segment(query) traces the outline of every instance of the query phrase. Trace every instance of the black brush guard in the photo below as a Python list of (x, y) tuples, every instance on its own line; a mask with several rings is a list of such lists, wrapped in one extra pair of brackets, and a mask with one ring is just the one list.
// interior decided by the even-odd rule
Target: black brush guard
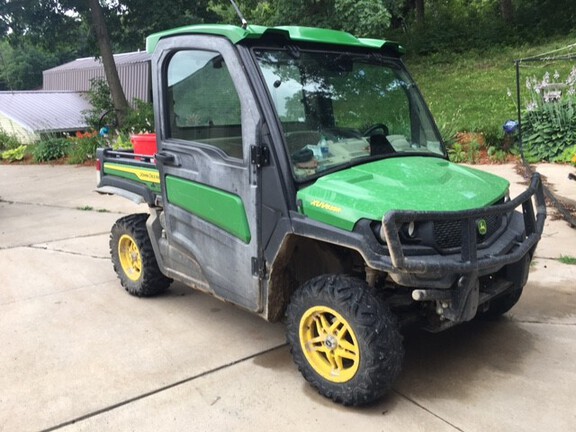
[[(476, 313), (478, 305), (501, 293), (513, 285), (520, 288), (526, 281), (531, 256), (542, 234), (546, 215), (545, 200), (540, 176), (536, 173), (532, 177), (530, 185), (524, 192), (512, 200), (505, 203), (485, 208), (454, 212), (431, 212), (393, 211), (386, 214), (382, 221), (381, 237), (385, 239), (392, 263), (395, 269), (391, 276), (405, 286), (421, 286), (429, 282), (431, 289), (415, 289), (412, 295), (415, 301), (437, 301), (445, 305), (443, 317), (455, 323), (472, 319)], [(400, 238), (400, 230), (407, 222), (432, 221), (460, 221), (462, 231), (462, 244), (459, 254), (424, 256), (410, 256), (406, 254)], [(515, 208), (522, 207), (523, 224), (514, 219), (514, 229), (510, 226), (501, 236), (496, 245), (482, 250), (479, 254), (476, 232), (478, 220), (495, 215), (514, 215)], [(480, 293), (479, 275), (495, 272), (507, 265), (513, 265), (517, 268), (519, 276), (495, 283), (490, 292)], [(448, 289), (433, 281), (445, 280), (453, 275), (457, 275), (457, 282)]]

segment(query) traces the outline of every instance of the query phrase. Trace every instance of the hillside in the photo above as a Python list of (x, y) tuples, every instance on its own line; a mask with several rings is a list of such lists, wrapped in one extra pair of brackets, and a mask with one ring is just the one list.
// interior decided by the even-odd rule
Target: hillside
[[(502, 135), (502, 126), (507, 119), (516, 119), (516, 74), (514, 60), (533, 56), (563, 48), (576, 42), (576, 34), (537, 45), (513, 47), (496, 47), (484, 52), (473, 51), (460, 54), (435, 54), (428, 56), (407, 56), (405, 60), (425, 97), (434, 116), (445, 137), (461, 131), (485, 133), (489, 140)], [(540, 80), (546, 71), (553, 75), (556, 70), (565, 78), (576, 62), (576, 61), (553, 61), (538, 63), (524, 63), (521, 68), (521, 90), (526, 91), (525, 81), (527, 77), (535, 77)], [(576, 54), (574, 47), (570, 53)]]

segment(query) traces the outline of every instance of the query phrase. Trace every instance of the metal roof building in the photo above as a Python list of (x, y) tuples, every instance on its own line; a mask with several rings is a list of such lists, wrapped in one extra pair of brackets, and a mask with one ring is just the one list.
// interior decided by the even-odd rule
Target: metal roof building
[(19, 138), (22, 142), (27, 143), (35, 141), (41, 133), (73, 132), (87, 129), (88, 126), (85, 121), (83, 112), (92, 108), (90, 104), (81, 93), (68, 91), (2, 91), (0, 95), (0, 128), (6, 132)]
[[(105, 79), (104, 70), (101, 59), (91, 58), (82, 58), (48, 70), (43, 72), (43, 90), (60, 90), (87, 91), (90, 89), (91, 80), (95, 78)], [(150, 60), (151, 56), (147, 53), (139, 51), (114, 55), (118, 72), (126, 97), (129, 102), (136, 98), (147, 102), (151, 102), (151, 87)]]

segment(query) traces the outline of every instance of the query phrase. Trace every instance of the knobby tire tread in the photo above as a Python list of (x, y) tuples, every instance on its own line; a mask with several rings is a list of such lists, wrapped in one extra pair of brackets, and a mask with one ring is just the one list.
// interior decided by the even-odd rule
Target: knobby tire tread
[[(357, 406), (369, 404), (379, 399), (391, 390), (393, 383), (400, 372), (404, 354), (404, 350), (396, 319), (388, 307), (362, 280), (345, 275), (329, 275), (315, 278), (307, 282), (295, 292), (287, 309), (287, 336), (294, 360), (305, 379), (322, 394), (336, 402), (348, 406)], [(309, 364), (301, 348), (299, 337), (299, 324), (302, 314), (311, 307), (320, 304), (331, 307), (343, 315), (352, 326), (358, 340), (361, 358), (360, 367), (354, 378), (345, 383), (333, 383), (321, 377)]]
[[(160, 270), (157, 263), (152, 245), (149, 238), (146, 226), (146, 222), (149, 215), (146, 213), (139, 213), (126, 216), (118, 219), (111, 230), (110, 241), (110, 250), (113, 266), (116, 273), (126, 291), (132, 295), (139, 297), (150, 297), (164, 292), (171, 285), (172, 280), (164, 275)], [(137, 281), (130, 280), (124, 273), (118, 255), (118, 242), (120, 237), (125, 234), (130, 235), (136, 243), (140, 252), (142, 263), (142, 277)]]

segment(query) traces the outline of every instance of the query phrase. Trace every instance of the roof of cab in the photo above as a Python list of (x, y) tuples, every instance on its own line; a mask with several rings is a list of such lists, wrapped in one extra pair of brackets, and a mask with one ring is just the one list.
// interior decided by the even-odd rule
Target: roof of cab
[(258, 39), (266, 35), (275, 34), (296, 42), (309, 42), (360, 47), (378, 50), (384, 47), (390, 48), (400, 54), (404, 54), (404, 48), (398, 43), (379, 39), (357, 38), (350, 34), (342, 31), (310, 27), (290, 26), (269, 27), (254, 25), (249, 25), (245, 29), (234, 25), (216, 24), (200, 24), (181, 27), (164, 31), (150, 35), (146, 42), (147, 53), (152, 53), (161, 39), (174, 36), (189, 34), (205, 34), (221, 36), (229, 39), (232, 43), (236, 44), (249, 39)]

